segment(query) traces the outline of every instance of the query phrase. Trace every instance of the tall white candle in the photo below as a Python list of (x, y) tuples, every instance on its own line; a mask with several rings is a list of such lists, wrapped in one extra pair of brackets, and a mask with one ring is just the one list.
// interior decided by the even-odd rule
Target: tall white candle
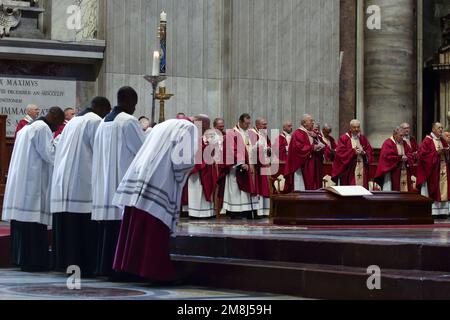
[(163, 88), (167, 87), (166, 86), (166, 82), (164, 81), (163, 81), (160, 83), (160, 87)]
[(152, 76), (159, 76), (160, 68), (160, 55), (159, 51), (154, 51), (153, 60)]

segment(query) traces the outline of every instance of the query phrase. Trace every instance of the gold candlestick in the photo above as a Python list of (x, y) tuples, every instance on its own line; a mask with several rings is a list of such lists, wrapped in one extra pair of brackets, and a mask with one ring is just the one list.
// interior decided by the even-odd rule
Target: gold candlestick
[(159, 93), (156, 94), (156, 99), (160, 101), (160, 108), (159, 123), (161, 123), (165, 121), (165, 101), (167, 101), (171, 99), (174, 95), (175, 94), (167, 94), (166, 92), (166, 88), (164, 87), (159, 87)]

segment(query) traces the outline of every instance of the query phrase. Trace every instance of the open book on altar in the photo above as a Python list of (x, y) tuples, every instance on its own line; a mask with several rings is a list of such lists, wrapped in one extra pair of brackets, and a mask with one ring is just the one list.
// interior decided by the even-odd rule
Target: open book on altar
[(332, 186), (334, 187), (329, 187), (325, 189), (327, 191), (338, 195), (344, 197), (349, 197), (368, 196), (373, 195), (371, 192), (364, 188), (360, 186)]

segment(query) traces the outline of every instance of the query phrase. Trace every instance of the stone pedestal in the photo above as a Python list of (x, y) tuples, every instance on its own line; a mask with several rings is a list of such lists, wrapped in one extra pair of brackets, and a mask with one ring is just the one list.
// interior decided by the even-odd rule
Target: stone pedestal
[(382, 143), (392, 134), (392, 129), (403, 122), (408, 122), (414, 125), (416, 116), (416, 62), (415, 41), (416, 18), (415, 14), (416, 0), (365, 0), (365, 10), (371, 5), (378, 5), (381, 9), (381, 30), (369, 30), (365, 25), (365, 69), (364, 73), (365, 91), (365, 131), (370, 141), (374, 147), (381, 147)]

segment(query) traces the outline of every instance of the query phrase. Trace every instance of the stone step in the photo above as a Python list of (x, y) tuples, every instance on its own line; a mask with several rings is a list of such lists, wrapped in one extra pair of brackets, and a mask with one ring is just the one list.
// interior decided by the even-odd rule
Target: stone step
[(299, 239), (258, 237), (210, 235), (194, 235), (180, 234), (172, 242), (172, 253), (179, 255), (204, 256), (214, 258), (222, 258), (256, 260), (272, 262), (286, 262), (366, 268), (372, 265), (377, 265), (384, 269), (416, 270), (450, 272), (450, 247), (445, 245), (414, 243), (401, 243), (351, 240), (343, 241), (331, 241), (319, 239)]
[(274, 262), (245, 259), (216, 258), (196, 256), (172, 255), (178, 271), (182, 274), (189, 284), (236, 290), (250, 290), (258, 292), (270, 292), (276, 294), (284, 294), (316, 299), (328, 299), (395, 300), (399, 299), (446, 300), (450, 299), (450, 274), (443, 272), (431, 272), (416, 270), (403, 270), (381, 269), (381, 290), (369, 290), (367, 284), (370, 275), (365, 268), (298, 263)]

